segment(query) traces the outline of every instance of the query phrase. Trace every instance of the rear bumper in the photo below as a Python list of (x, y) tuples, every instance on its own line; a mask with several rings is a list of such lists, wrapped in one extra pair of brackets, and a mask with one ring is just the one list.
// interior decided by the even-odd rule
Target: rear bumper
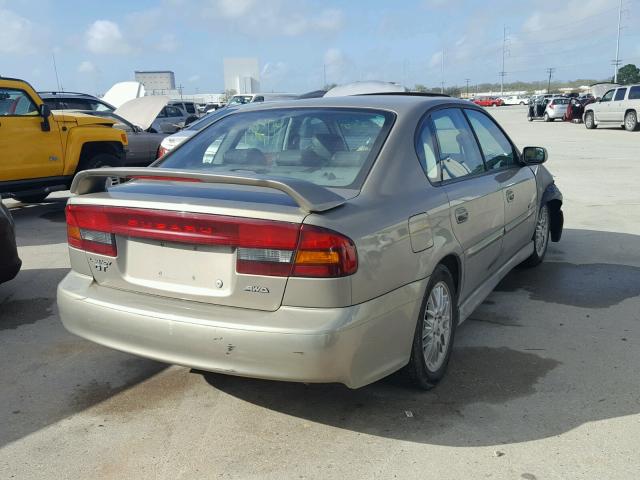
[(354, 389), (377, 380), (400, 368), (408, 362), (415, 326), (427, 279), (408, 285), (363, 304), (344, 308), (305, 308), (284, 306), (273, 312), (207, 305), (114, 290), (98, 286), (91, 278), (71, 271), (58, 287), (58, 306), (63, 324), (71, 332), (100, 344), (147, 358), (209, 371), (258, 378), (315, 383), (340, 382)]

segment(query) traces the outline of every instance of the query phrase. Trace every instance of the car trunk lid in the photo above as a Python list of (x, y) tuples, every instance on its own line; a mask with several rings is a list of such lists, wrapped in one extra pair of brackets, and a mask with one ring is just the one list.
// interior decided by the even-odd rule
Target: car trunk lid
[[(288, 278), (293, 272), (307, 210), (299, 206), (289, 194), (273, 188), (253, 185), (221, 184), (185, 180), (185, 177), (167, 177), (168, 171), (164, 171), (165, 177), (160, 176), (135, 179), (104, 191), (72, 197), (67, 208), (70, 247), (83, 250), (95, 281), (101, 286), (192, 301), (264, 310), (274, 310), (280, 307)], [(88, 189), (82, 178), (75, 180), (71, 191)], [(86, 181), (124, 169), (110, 169), (94, 178), (82, 171)], [(325, 195), (338, 205), (336, 198), (347, 199), (330, 192)], [(161, 169), (141, 169), (146, 173), (159, 173)]]

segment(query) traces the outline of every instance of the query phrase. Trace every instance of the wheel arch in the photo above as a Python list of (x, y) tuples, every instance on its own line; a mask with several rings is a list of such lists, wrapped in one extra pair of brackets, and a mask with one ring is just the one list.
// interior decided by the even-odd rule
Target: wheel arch
[(561, 193), (554, 183), (550, 183), (546, 188), (542, 197), (540, 207), (546, 204), (549, 208), (550, 224), (550, 234), (552, 242), (556, 242), (560, 241), (562, 235), (564, 219), (562, 210), (561, 209), (563, 202), (563, 198)]
[(460, 294), (460, 290), (462, 281), (462, 263), (459, 256), (454, 253), (450, 253), (443, 257), (436, 265), (442, 265), (446, 267), (452, 275), (454, 282), (454, 286), (456, 290), (456, 294)]
[(82, 146), (76, 171), (80, 171), (85, 169), (88, 162), (97, 155), (102, 154), (107, 154), (112, 155), (119, 159), (119, 165), (113, 165), (116, 166), (122, 166), (125, 158), (125, 152), (122, 143), (113, 141), (99, 141), (95, 142), (85, 142)]

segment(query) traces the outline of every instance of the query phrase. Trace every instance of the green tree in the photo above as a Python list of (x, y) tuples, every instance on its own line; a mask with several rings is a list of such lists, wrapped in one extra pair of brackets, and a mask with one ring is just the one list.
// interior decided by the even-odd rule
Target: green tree
[(628, 64), (618, 69), (618, 83), (625, 85), (637, 83), (640, 83), (640, 69), (633, 64)]

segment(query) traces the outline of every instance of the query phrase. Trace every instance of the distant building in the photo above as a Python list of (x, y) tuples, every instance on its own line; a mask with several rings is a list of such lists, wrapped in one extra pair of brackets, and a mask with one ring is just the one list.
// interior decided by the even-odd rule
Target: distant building
[(135, 80), (143, 84), (146, 90), (148, 95), (159, 94), (163, 94), (163, 92), (174, 90), (176, 89), (175, 82), (175, 76), (173, 71), (135, 71)]
[(223, 60), (224, 70), (224, 79), (225, 91), (230, 90), (234, 90), (238, 93), (254, 93), (259, 92), (260, 88), (259, 71), (259, 64), (257, 58), (226, 58)]

